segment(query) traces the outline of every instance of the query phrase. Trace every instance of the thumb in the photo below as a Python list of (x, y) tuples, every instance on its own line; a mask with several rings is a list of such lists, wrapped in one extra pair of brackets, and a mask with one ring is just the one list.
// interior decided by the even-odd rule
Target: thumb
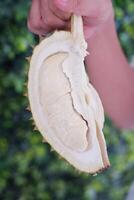
[(65, 12), (78, 14), (79, 15), (87, 15), (85, 14), (89, 13), (89, 0), (54, 0), (54, 2), (55, 6), (59, 8), (61, 10)]

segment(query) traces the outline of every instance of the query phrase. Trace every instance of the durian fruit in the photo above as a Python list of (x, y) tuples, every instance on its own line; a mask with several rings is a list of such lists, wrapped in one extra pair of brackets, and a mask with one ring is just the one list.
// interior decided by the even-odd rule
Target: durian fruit
[(50, 36), (41, 41), (40, 44), (35, 47), (30, 63), (30, 67), (28, 77), (28, 96), (30, 103), (31, 111), (36, 125), (46, 141), (65, 159), (78, 170), (93, 174), (110, 166), (104, 136), (102, 131), (104, 122), (104, 113), (101, 101), (96, 91), (89, 81), (84, 64), (84, 59), (87, 54), (86, 47), (87, 49), (87, 44), (84, 39), (82, 18), (79, 16), (73, 15), (71, 21), (71, 31), (56, 31)]

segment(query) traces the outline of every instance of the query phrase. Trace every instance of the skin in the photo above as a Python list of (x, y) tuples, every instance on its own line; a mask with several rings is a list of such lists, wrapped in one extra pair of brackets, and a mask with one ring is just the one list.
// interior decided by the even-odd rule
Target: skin
[(106, 112), (117, 126), (123, 128), (134, 128), (134, 91), (133, 87), (134, 83), (134, 71), (129, 65), (123, 53), (118, 40), (114, 22), (114, 14), (112, 6), (111, 0), (32, 0), (31, 8), (29, 13), (28, 22), (28, 27), (30, 31), (36, 34), (41, 36), (56, 29), (69, 29), (70, 25), (70, 18), (73, 12), (74, 13), (83, 17), (84, 27), (84, 33), (88, 44), (88, 48), (90, 55), (86, 57), (87, 72), (90, 76), (90, 80), (99, 93), (103, 103), (104, 108)]

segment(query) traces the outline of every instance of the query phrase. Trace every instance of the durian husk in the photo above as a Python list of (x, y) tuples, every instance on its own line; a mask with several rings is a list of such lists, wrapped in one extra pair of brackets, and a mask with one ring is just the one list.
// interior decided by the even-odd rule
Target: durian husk
[(71, 31), (56, 31), (50, 36), (42, 40), (34, 49), (33, 54), (30, 60), (30, 66), (28, 76), (28, 97), (33, 118), (38, 129), (42, 135), (45, 141), (47, 141), (52, 147), (58, 153), (72, 165), (77, 169), (83, 172), (93, 174), (109, 167), (110, 165), (108, 157), (105, 139), (102, 131), (104, 122), (104, 110), (101, 101), (97, 92), (90, 82), (85, 69), (84, 62), (85, 56), (89, 53), (85, 50), (87, 49), (87, 44), (84, 38), (82, 17), (73, 15), (71, 21)]

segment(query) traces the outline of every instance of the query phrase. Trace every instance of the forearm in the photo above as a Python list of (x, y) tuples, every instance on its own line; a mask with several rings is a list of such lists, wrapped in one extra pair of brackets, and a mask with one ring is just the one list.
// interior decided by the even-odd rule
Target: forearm
[(130, 68), (122, 51), (119, 44), (115, 28), (114, 21), (110, 20), (104, 26), (89, 39), (88, 43), (90, 55), (86, 58), (87, 70), (91, 81), (99, 93), (106, 112), (118, 126), (129, 128), (134, 127), (134, 86), (134, 71)]

